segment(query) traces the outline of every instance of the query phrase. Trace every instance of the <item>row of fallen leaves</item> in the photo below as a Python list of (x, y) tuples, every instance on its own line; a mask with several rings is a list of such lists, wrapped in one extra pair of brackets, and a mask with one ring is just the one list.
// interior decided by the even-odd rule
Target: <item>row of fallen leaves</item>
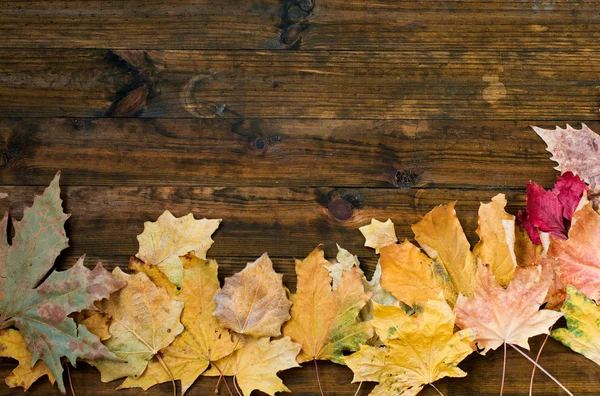
[(310, 361), (327, 360), (348, 366), (354, 373), (354, 382), (378, 382), (371, 395), (413, 395), (443, 377), (465, 377), (458, 364), (473, 351), (485, 354), (502, 346), (514, 348), (536, 365), (521, 349), (529, 349), (528, 338), (547, 333), (559, 318), (566, 315), (568, 327), (552, 330), (551, 336), (600, 365), (600, 309), (595, 303), (600, 297), (600, 215), (594, 208), (600, 177), (600, 137), (584, 125), (582, 129), (535, 130), (547, 143), (562, 174), (549, 192), (533, 182), (527, 185), (527, 207), (516, 217), (505, 212), (506, 200), (502, 193), (480, 207), (477, 233), (481, 239), (472, 251), (451, 203), (434, 208), (412, 227), (419, 248), (407, 240), (399, 244), (391, 221), (374, 220), (360, 229), (366, 240), (365, 245), (375, 249), (380, 258), (371, 281), (364, 276), (357, 257), (341, 247), (335, 260), (326, 260), (319, 246), (303, 260), (296, 260), (297, 292), (290, 294), (266, 253), (219, 286), (217, 261), (205, 258), (221, 220), (195, 219), (192, 214), (177, 219), (167, 210), (154, 222), (145, 222), (144, 232), (138, 236), (139, 252), (130, 260), (129, 274), (117, 268), (110, 274), (99, 263), (92, 271), (83, 265), (83, 257), (68, 271), (51, 272), (55, 259), (69, 243), (63, 225), (69, 216), (63, 213), (58, 176), (14, 224), (15, 236), (8, 244), (8, 215), (0, 223), (0, 355), (17, 359), (20, 363), (6, 379), (8, 386), (26, 388), (45, 374), (64, 393), (63, 360), (88, 362), (100, 370), (102, 382), (125, 378), (119, 388), (148, 388), (159, 383), (181, 381), (182, 394), (201, 376), (231, 376), (236, 392), (247, 396), (257, 389), (270, 395), (288, 390), (276, 373)]

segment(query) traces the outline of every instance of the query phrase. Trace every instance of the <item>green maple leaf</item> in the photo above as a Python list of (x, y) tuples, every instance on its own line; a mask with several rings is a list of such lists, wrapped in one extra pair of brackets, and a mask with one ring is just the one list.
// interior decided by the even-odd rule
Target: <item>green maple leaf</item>
[(60, 390), (65, 393), (62, 372), (61, 357), (67, 357), (74, 365), (78, 358), (91, 360), (102, 359), (118, 359), (101, 342), (98, 337), (89, 332), (84, 326), (79, 326), (67, 315), (83, 309), (94, 309), (93, 302), (104, 298), (126, 285), (105, 270), (99, 263), (92, 271), (83, 265), (83, 257), (69, 270), (50, 273), (56, 258), (69, 243), (63, 226), (69, 216), (63, 213), (58, 181), (60, 176), (59, 172), (42, 196), (36, 196), (31, 207), (24, 210), (23, 218), (19, 221), (14, 221), (15, 235), (10, 246), (7, 241), (8, 213), (0, 223), (0, 329), (14, 326), (21, 332), (32, 355), (32, 365), (41, 360), (47, 364), (56, 378)]

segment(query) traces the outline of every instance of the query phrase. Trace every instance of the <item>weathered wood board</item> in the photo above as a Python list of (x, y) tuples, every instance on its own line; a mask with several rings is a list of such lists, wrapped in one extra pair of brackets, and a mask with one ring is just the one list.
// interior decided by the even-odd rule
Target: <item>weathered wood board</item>
[[(335, 242), (357, 254), (369, 275), (378, 260), (357, 229), (374, 218), (394, 220), (399, 238), (412, 238), (410, 226), (436, 205), (458, 200), (457, 212), (471, 243), (476, 243), (477, 207), (499, 192), (507, 195), (511, 214), (524, 206), (526, 183), (531, 179), (549, 188), (556, 174), (543, 143), (529, 127), (585, 123), (600, 131), (600, 6), (596, 0), (462, 0), (214, 0), (132, 0), (128, 2), (96, 0), (5, 0), (0, 5), (0, 194), (0, 212), (9, 211), (17, 218), (60, 168), (65, 206), (72, 216), (67, 225), (71, 245), (58, 260), (59, 270), (68, 267), (85, 252), (89, 266), (100, 260), (109, 268), (126, 265), (137, 249), (136, 235), (143, 231), (143, 224), (168, 209), (178, 216), (192, 211), (198, 217), (224, 218), (208, 256), (219, 259), (221, 279), (268, 250), (288, 287), (295, 289), (293, 257), (301, 258), (322, 242), (329, 257), (335, 254)], [(539, 362), (577, 395), (600, 394), (600, 367), (549, 339)], [(500, 387), (502, 351), (471, 357), (461, 365), (469, 376), (435, 383), (445, 395), (498, 395)], [(141, 394), (138, 390), (115, 391), (117, 383), (103, 384), (94, 368), (82, 363), (70, 373), (77, 395)], [(350, 369), (324, 362), (319, 364), (325, 395), (355, 395)], [(505, 396), (528, 393), (531, 364), (514, 351), (509, 351)], [(320, 395), (312, 364), (280, 374), (295, 395)], [(559, 395), (563, 392), (540, 372), (536, 374), (533, 395)], [(215, 378), (202, 378), (187, 392), (192, 395), (213, 395)], [(42, 379), (31, 388), (31, 394), (54, 395), (59, 391)], [(0, 376), (7, 376), (15, 362), (0, 358)], [(148, 390), (150, 396), (172, 392), (169, 383)], [(538, 336), (531, 341), (533, 357), (545, 338)], [(0, 384), (0, 395), (23, 394)], [(363, 384), (358, 395), (367, 395), (373, 384)], [(431, 387), (421, 394), (437, 395)]]

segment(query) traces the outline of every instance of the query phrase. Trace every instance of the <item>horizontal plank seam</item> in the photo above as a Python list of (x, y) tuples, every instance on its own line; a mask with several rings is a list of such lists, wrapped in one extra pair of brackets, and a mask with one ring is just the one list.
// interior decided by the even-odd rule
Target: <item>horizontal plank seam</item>
[[(318, 185), (313, 186), (309, 185), (303, 186), (296, 186), (292, 185), (288, 186), (283, 185), (273, 186), (252, 185), (238, 186), (229, 186), (193, 185), (183, 184), (179, 186), (175, 185), (149, 185), (131, 184), (107, 185), (97, 184), (73, 185), (61, 183), (61, 187), (70, 188), (81, 188), (90, 187), (106, 189), (131, 188), (196, 188), (219, 189), (271, 189), (275, 190), (280, 189), (354, 189), (388, 191), (398, 190), (399, 191), (417, 191), (421, 190), (434, 191), (441, 191), (445, 190), (458, 191), (485, 191), (502, 190), (514, 192), (525, 192), (526, 187), (504, 186), (482, 186), (438, 187), (434, 186), (412, 187), (372, 187), (368, 186), (364, 187), (358, 186), (332, 185), (328, 186)], [(12, 185), (0, 185), (0, 188), (46, 188), (47, 185), (30, 184)]]
[[(426, 118), (422, 117), (408, 118), (404, 117), (400, 118), (352, 117), (353, 118), (345, 117), (323, 117), (319, 118), (311, 117), (304, 118), (300, 117), (213, 117), (209, 116), (205, 117), (173, 116), (160, 116), (152, 117), (148, 116), (124, 118), (118, 117), (96, 117), (88, 115), (75, 115), (67, 116), (63, 115), (47, 116), (15, 116), (1, 115), (0, 119), (12, 119), (16, 120), (23, 119), (71, 119), (75, 118), (90, 119), (124, 120), (122, 119), (157, 120), (163, 119), (166, 120), (214, 120), (218, 119), (227, 120), (296, 120), (300, 121), (309, 120), (321, 120), (374, 121), (454, 121), (458, 122), (467, 121), (476, 121), (513, 122), (513, 123), (530, 121), (530, 119), (520, 118), (500, 118), (478, 117), (468, 117), (450, 118), (446, 117)], [(565, 120), (576, 122), (598, 122), (600, 115), (600, 111), (598, 115), (594, 117), (574, 118), (555, 117), (541, 118), (534, 121), (540, 122), (565, 122)]]

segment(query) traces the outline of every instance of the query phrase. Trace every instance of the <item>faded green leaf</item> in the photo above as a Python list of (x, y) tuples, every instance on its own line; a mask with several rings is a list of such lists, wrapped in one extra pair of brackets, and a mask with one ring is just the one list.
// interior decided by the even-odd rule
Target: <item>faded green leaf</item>
[(591, 300), (572, 286), (567, 286), (567, 298), (561, 310), (564, 314), (567, 321), (567, 328), (560, 328), (552, 331), (551, 336), (568, 347), (600, 365), (600, 308)]
[[(83, 256), (71, 269), (60, 272), (52, 272), (42, 284), (37, 286), (52, 268), (56, 258), (67, 245), (64, 223), (69, 216), (63, 213), (58, 174), (42, 196), (36, 196), (32, 207), (26, 208), (21, 221), (15, 222), (15, 236), (9, 248), (4, 243), (0, 248), (0, 303), (0, 328), (16, 327), (22, 334), (32, 355), (32, 365), (41, 360), (47, 364), (55, 378), (61, 391), (65, 392), (62, 374), (61, 356), (67, 357), (73, 364), (78, 358), (90, 360), (116, 358), (98, 339), (83, 326), (79, 326), (67, 315), (85, 309), (93, 309), (95, 301), (105, 298), (125, 285), (102, 268), (100, 263), (92, 271), (83, 266)], [(2, 236), (6, 235), (6, 218), (0, 223)]]

